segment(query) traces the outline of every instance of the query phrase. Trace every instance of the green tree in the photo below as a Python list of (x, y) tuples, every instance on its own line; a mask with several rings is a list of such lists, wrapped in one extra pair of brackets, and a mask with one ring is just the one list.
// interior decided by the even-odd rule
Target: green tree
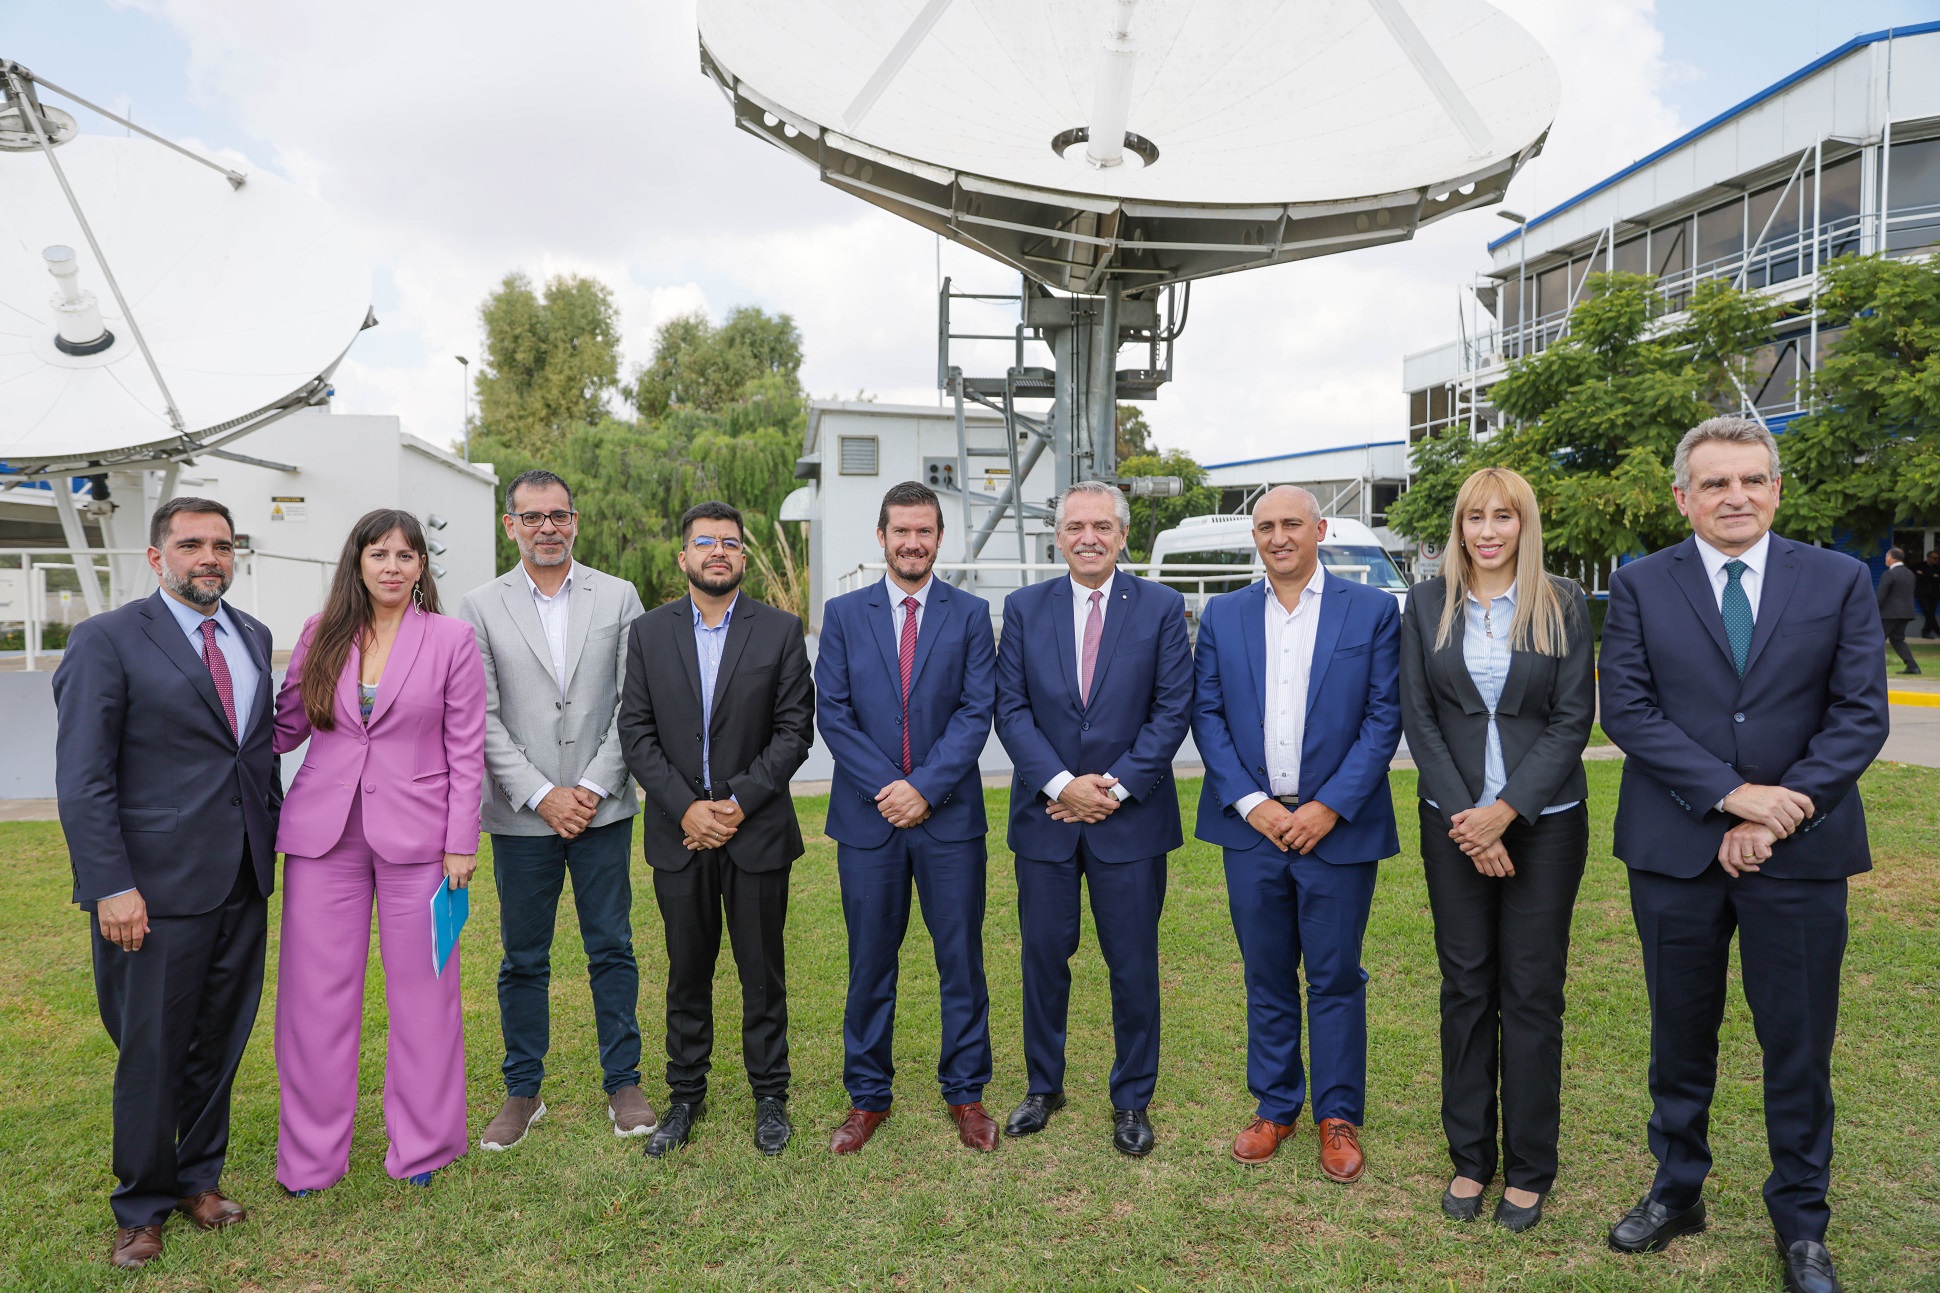
[(1627, 274), (1596, 274), (1570, 317), (1568, 334), (1535, 356), (1516, 363), (1490, 393), (1506, 420), (1492, 437), (1476, 441), (1458, 433), (1428, 439), (1415, 449), (1416, 480), (1388, 512), (1389, 526), (1416, 540), (1445, 540), (1459, 484), (1475, 469), (1491, 465), (1511, 467), (1529, 479), (1542, 505), (1545, 547), (1561, 561), (1599, 566), (1620, 553), (1655, 550), (1676, 540), (1686, 530), (1670, 495), (1672, 453), (1681, 434), (1725, 404), (1736, 406), (1756, 346), (1767, 339), (1781, 307), (1715, 279), (1699, 285), (1679, 323), (1667, 328), (1658, 325), (1668, 306), (1649, 277)]
[(1781, 442), (1785, 487), (1780, 526), (1789, 537), (1824, 541), (1857, 538), (1866, 545), (1904, 519), (1940, 515), (1940, 270), (1931, 262), (1853, 256), (1830, 264), (1819, 289), (1820, 327), (1846, 329), (1805, 384), (1815, 410), (1792, 423)]
[(1153, 442), (1151, 430), (1142, 411), (1134, 405), (1121, 403), (1116, 406), (1115, 460), (1121, 464), (1135, 458), (1152, 455), (1158, 452)]
[(670, 319), (656, 331), (653, 359), (635, 375), (629, 395), (642, 420), (654, 421), (674, 409), (714, 413), (750, 403), (798, 404), (803, 396), (798, 376), (802, 358), (801, 336), (792, 318), (786, 314), (770, 315), (752, 305), (734, 308), (718, 328), (699, 312)]
[(544, 454), (575, 429), (599, 426), (609, 415), (607, 399), (618, 386), (619, 357), (618, 314), (609, 290), (596, 280), (577, 276), (554, 277), (539, 296), (523, 273), (510, 273), (481, 307), (485, 361), (475, 381), (479, 406), (477, 436), (531, 455)]
[(1132, 519), (1126, 558), (1135, 562), (1149, 561), (1152, 539), (1159, 532), (1177, 525), (1186, 517), (1216, 513), (1219, 509), (1221, 490), (1207, 484), (1207, 472), (1187, 453), (1178, 449), (1133, 456), (1118, 463), (1118, 473), (1121, 478), (1160, 476), (1179, 476), (1185, 491), (1180, 497), (1131, 499)]

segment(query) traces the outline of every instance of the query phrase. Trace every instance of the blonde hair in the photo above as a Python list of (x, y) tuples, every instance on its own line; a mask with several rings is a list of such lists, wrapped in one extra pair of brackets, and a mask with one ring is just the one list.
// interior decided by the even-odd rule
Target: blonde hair
[(1463, 540), (1463, 519), (1468, 513), (1501, 504), (1517, 514), (1520, 524), (1516, 558), (1517, 599), (1510, 629), (1511, 648), (1559, 658), (1569, 649), (1566, 610), (1544, 568), (1540, 513), (1533, 489), (1521, 475), (1507, 468), (1487, 467), (1472, 473), (1461, 486), (1456, 499), (1442, 571), (1448, 587), (1435, 645), (1438, 650), (1448, 646), (1473, 582), (1473, 568)]

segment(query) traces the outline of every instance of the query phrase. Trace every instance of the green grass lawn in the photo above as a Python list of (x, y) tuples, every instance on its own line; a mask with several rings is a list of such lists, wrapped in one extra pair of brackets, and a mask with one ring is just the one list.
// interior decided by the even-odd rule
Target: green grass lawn
[[(273, 1181), (276, 1096), (267, 1000), (239, 1081), (226, 1188), (252, 1208), (250, 1224), (218, 1235), (171, 1223), (165, 1260), (133, 1279), (107, 1269), (111, 1050), (94, 1010), (84, 921), (66, 902), (69, 873), (56, 825), (0, 825), (0, 1052), (7, 1056), (1, 1109), (0, 1286), (9, 1289), (868, 1289), (1777, 1289), (1779, 1277), (1759, 1189), (1766, 1171), (1757, 1052), (1741, 997), (1727, 1013), (1716, 1106), (1710, 1230), (1654, 1257), (1622, 1258), (1603, 1246), (1606, 1227), (1647, 1185), (1647, 1006), (1621, 866), (1598, 846), (1585, 881), (1572, 943), (1561, 1175), (1540, 1228), (1523, 1236), (1445, 1221), (1436, 1207), (1448, 1167), (1438, 1125), (1437, 970), (1410, 812), (1403, 812), (1403, 855), (1384, 867), (1369, 931), (1370, 1075), (1366, 1178), (1345, 1189), (1321, 1178), (1307, 1127), (1263, 1170), (1234, 1165), (1227, 1146), (1253, 1110), (1244, 1082), (1244, 994), (1216, 850), (1194, 843), (1173, 857), (1164, 936), (1165, 1033), (1151, 1158), (1127, 1161), (1108, 1147), (1110, 1034), (1105, 974), (1090, 930), (1075, 964), (1068, 1107), (1043, 1134), (980, 1157), (958, 1147), (934, 1086), (935, 972), (919, 923), (904, 950), (898, 1111), (860, 1156), (834, 1160), (825, 1139), (848, 1105), (840, 1084), (845, 951), (831, 843), (818, 838), (795, 870), (789, 935), (796, 1142), (776, 1161), (751, 1148), (752, 1105), (739, 1064), (732, 972), (718, 982), (721, 1034), (710, 1113), (683, 1156), (656, 1164), (610, 1134), (602, 1103), (583, 965), (568, 913), (556, 948), (550, 1114), (523, 1146), (504, 1154), (471, 1153), (422, 1191), (384, 1178), (380, 1099), (384, 1019), (373, 960), (359, 1123), (349, 1178), (317, 1198), (287, 1200)], [(1881, 764), (1865, 781), (1879, 868), (1855, 883), (1835, 1083), (1840, 1104), (1830, 1243), (1849, 1289), (1940, 1289), (1940, 872), (1934, 831), (1940, 772)], [(1024, 1093), (1014, 881), (1000, 835), (993, 836), (987, 936), (997, 1077), (987, 1100), (1000, 1117)], [(473, 1135), (499, 1104), (495, 892), (482, 866), (464, 951)], [(651, 1099), (664, 1103), (658, 1057), (665, 955), (643, 863), (635, 903)], [(1590, 763), (1594, 841), (1608, 841), (1619, 767)], [(1413, 774), (1395, 774), (1397, 801), (1412, 803)], [(804, 821), (819, 827), (824, 801), (802, 801)]]

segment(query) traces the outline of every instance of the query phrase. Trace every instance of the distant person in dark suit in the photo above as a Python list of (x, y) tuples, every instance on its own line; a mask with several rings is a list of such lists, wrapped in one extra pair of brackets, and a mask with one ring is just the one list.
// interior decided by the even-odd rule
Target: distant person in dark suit
[(827, 602), (815, 668), (819, 727), (835, 761), (826, 831), (834, 839), (849, 949), (848, 999), (844, 1017), (844, 1080), (852, 1108), (830, 1140), (834, 1153), (859, 1151), (890, 1112), (898, 965), (915, 887), (933, 943), (940, 987), (942, 1038), (936, 1076), (962, 1144), (979, 1152), (997, 1149), (998, 1129), (980, 1102), (993, 1070), (983, 952), (987, 826), (978, 760), (989, 736), (995, 684), (995, 645), (988, 602), (933, 577), (944, 525), (939, 499), (926, 485), (907, 481), (887, 491), (875, 531), (889, 568), (883, 580)]
[(231, 1088), (261, 1001), (268, 897), (274, 886), (275, 841), (282, 794), (272, 747), (271, 635), (264, 625), (221, 600), (233, 580), (233, 524), (227, 508), (214, 500), (179, 496), (153, 513), (147, 559), (162, 586), (154, 595), (77, 624), (52, 682), (58, 713), (56, 774), (60, 815), (74, 874), (73, 900), (91, 915), (93, 971), (100, 1016), (118, 1051), (113, 1087), (113, 1265), (134, 1270), (162, 1255), (162, 1224), (177, 1210), (205, 1231), (243, 1222), (247, 1212), (219, 1188), (228, 1144)]
[[(1221, 846), (1231, 917), (1244, 963), (1247, 1004), (1247, 1084), (1258, 1102), (1255, 1116), (1233, 1141), (1232, 1157), (1249, 1166), (1264, 1164), (1294, 1131), (1303, 1103), (1314, 1121), (1320, 1170), (1341, 1185), (1358, 1180), (1366, 1165), (1358, 1134), (1365, 1120), (1367, 1051), (1366, 983), (1360, 956), (1381, 860), (1400, 851), (1387, 773), (1402, 731), (1399, 697), (1399, 606), (1391, 594), (1329, 572), (1318, 556), (1327, 526), (1310, 491), (1285, 485), (1264, 494), (1253, 511), (1253, 534), (1266, 578), (1210, 600), (1202, 614), (1197, 646), (1193, 732), (1206, 768), (1198, 805), (1197, 838)], [(1300, 973), (1304, 968), (1307, 1062), (1303, 1066)]]
[(1919, 675), (1921, 671), (1906, 640), (1907, 627), (1916, 616), (1916, 575), (1905, 563), (1903, 550), (1894, 546), (1885, 553), (1885, 569), (1876, 588), (1876, 597), (1880, 618), (1888, 643), (1902, 660), (1902, 675)]
[(703, 1112), (713, 1043), (713, 988), (724, 918), (742, 990), (742, 1051), (756, 1103), (754, 1144), (765, 1155), (781, 1154), (793, 1132), (787, 1109), (789, 1080), (784, 940), (790, 867), (805, 851), (789, 785), (813, 741), (814, 690), (800, 618), (739, 593), (748, 558), (741, 515), (725, 503), (709, 501), (691, 507), (682, 517), (680, 561), (691, 595), (638, 615), (629, 626), (627, 663), (618, 722), (625, 763), (644, 791), (643, 835), (669, 956), (666, 996), (666, 1050), (670, 1103), (644, 1148), (655, 1159), (684, 1146)]
[(1940, 547), (1928, 552), (1916, 571), (1916, 599), (1922, 608), (1924, 617), (1921, 635), (1923, 639), (1940, 638)]
[(1023, 1003), (1028, 1092), (1005, 1125), (1011, 1137), (1037, 1133), (1063, 1104), (1070, 959), (1079, 947), (1081, 886), (1087, 889), (1111, 986), (1115, 1060), (1110, 1076), (1114, 1148), (1133, 1157), (1149, 1154), (1155, 1141), (1146, 1110), (1154, 1093), (1159, 1053), (1160, 999), (1158, 928), (1165, 893), (1167, 854), (1183, 844), (1172, 761), (1189, 728), (1194, 678), (1181, 594), (1115, 568), (1129, 527), (1129, 501), (1112, 485), (1087, 480), (1064, 490), (1054, 509), (1055, 540), (1070, 574), (1021, 588), (1007, 597), (998, 656), (996, 730), (1015, 767), (1008, 838), (1015, 860), (1023, 956)]
[(1557, 1171), (1566, 978), (1571, 921), (1588, 853), (1587, 783), (1581, 759), (1595, 715), (1595, 666), (1587, 607), (1580, 587), (1544, 569), (1541, 519), (1534, 491), (1518, 473), (1492, 466), (1470, 475), (1458, 494), (1442, 572), (1410, 588), (1402, 628), (1401, 676), (1404, 726), (1418, 772), (1420, 839), (1441, 975), (1442, 1122), (1455, 1172), (1440, 1205), (1454, 1220), (1474, 1220), (1497, 1165), (1498, 1084), (1505, 1187), (1493, 1218), (1518, 1233), (1536, 1225)]
[(1649, 1146), (1659, 1165), (1654, 1182), (1608, 1236), (1619, 1252), (1650, 1252), (1706, 1225), (1702, 1186), (1713, 1162), (1707, 1136), (1732, 937), (1738, 936), (1743, 986), (1763, 1056), (1765, 1121), (1772, 1168), (1763, 1190), (1789, 1290), (1827, 1293), (1840, 1287), (1825, 1241), (1833, 1126), (1831, 1064), (1847, 925), (1847, 878), (1872, 866), (1858, 780), (1877, 755), (1889, 731), (1882, 640), (1869, 572), (1849, 555), (1783, 539), (1769, 528), (1780, 501), (1779, 454), (1770, 432), (1747, 419), (1713, 418), (1687, 432), (1674, 454), (1675, 502), (1692, 524), (1693, 537), (1615, 571), (1599, 661), (1602, 725), (1625, 756), (1613, 851), (1627, 866), (1651, 1009)]

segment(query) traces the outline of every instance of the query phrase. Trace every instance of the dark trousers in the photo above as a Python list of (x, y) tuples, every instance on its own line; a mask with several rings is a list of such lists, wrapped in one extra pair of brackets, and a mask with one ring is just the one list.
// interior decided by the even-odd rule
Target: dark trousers
[(1846, 880), (1787, 880), (1751, 873), (1732, 880), (1715, 862), (1695, 879), (1679, 879), (1634, 869), (1629, 872), (1632, 907), (1640, 938), (1652, 1016), (1649, 1145), (1659, 1165), (1650, 1196), (1676, 1211), (1696, 1203), (1712, 1161), (1707, 1139), (1708, 1113), (1716, 1082), (1718, 1035), (1725, 1004), (1730, 941), (1737, 931), (1744, 989), (1763, 1057), (1763, 1085), (1768, 1145), (1773, 1167), (1763, 1192), (1778, 1239), (1786, 1245), (1802, 1240), (1823, 1241), (1830, 1213), (1824, 1198), (1829, 1178), (1834, 1114), (1830, 1077), (1841, 967), (1847, 938)]
[(1928, 599), (1921, 608), (1923, 618), (1921, 634), (1923, 638), (1940, 637), (1940, 595)]
[(920, 896), (922, 913), (933, 942), (940, 989), (941, 1035), (937, 1076), (944, 1100), (952, 1105), (978, 1101), (993, 1072), (982, 936), (985, 907), (987, 850), (984, 839), (939, 842), (916, 828), (895, 830), (885, 846), (867, 849), (838, 844), (838, 867), (849, 954), (848, 992), (843, 1025), (845, 1086), (855, 1108), (880, 1112), (890, 1108), (893, 1072), (893, 1039), (900, 952), (909, 922), (912, 886)]
[(1882, 624), (1889, 644), (1899, 657), (1906, 669), (1917, 669), (1917, 664), (1906, 639), (1907, 627), (1912, 620), (1901, 618), (1882, 619)]
[(540, 1090), (549, 1043), (550, 951), (566, 872), (571, 873), (578, 922), (585, 952), (606, 1093), (639, 1083), (641, 1045), (637, 1014), (639, 977), (631, 936), (631, 817), (587, 830), (570, 841), (552, 832), (542, 836), (492, 835), (494, 878), (499, 896), (503, 955), (497, 980), (505, 1054), (502, 1073), (510, 1096), (531, 1097)]
[(713, 984), (724, 918), (742, 990), (742, 1042), (745, 1067), (755, 1096), (785, 1098), (790, 1079), (783, 938), (787, 904), (789, 868), (752, 874), (737, 867), (724, 849), (697, 852), (688, 865), (677, 871), (654, 869), (655, 894), (664, 925), (669, 964), (666, 997), (667, 1081), (674, 1101), (697, 1102), (705, 1096), (713, 1041)]
[(1540, 1194), (1549, 1190), (1557, 1172), (1565, 980), (1572, 915), (1588, 852), (1587, 810), (1582, 804), (1538, 819), (1534, 826), (1516, 818), (1502, 836), (1516, 874), (1506, 878), (1485, 877), (1449, 838), (1441, 811), (1420, 803), (1422, 852), (1441, 975), (1442, 1122), (1453, 1166), (1459, 1175), (1487, 1184), (1497, 1169), (1497, 1085), (1500, 1072), (1500, 1135), (1505, 1184)]
[(1252, 848), (1223, 850), (1231, 916), (1244, 963), (1247, 1004), (1248, 1087), (1258, 1101), (1258, 1115), (1280, 1124), (1292, 1124), (1308, 1097), (1308, 1081), (1301, 1054), (1303, 1016), (1299, 978), (1303, 962), (1307, 982), (1306, 1023), (1312, 1072), (1312, 1118), (1341, 1118), (1359, 1127), (1364, 1119), (1367, 1047), (1365, 973), (1361, 963), (1362, 943), (1379, 869), (1376, 862), (1340, 865), (1283, 851), (1263, 837)]
[(128, 953), (102, 937), (98, 916), (91, 917), (93, 966), (100, 1016), (118, 1051), (113, 1087), (113, 1170), (118, 1182), (110, 1201), (118, 1226), (128, 1228), (164, 1223), (177, 1201), (218, 1185), (226, 1158), (232, 1085), (257, 1014), (263, 986), (267, 902), (259, 892), (247, 849), (230, 895), (213, 911), (193, 916), (152, 916), (141, 949)]
[(1082, 841), (1075, 855), (1060, 862), (1015, 858), (1021, 932), (1024, 1035), (1029, 1094), (1050, 1094), (1064, 1091), (1066, 1030), (1071, 980), (1069, 962), (1080, 945), (1080, 885), (1087, 886), (1101, 950), (1109, 975), (1116, 1057), (1110, 1075), (1110, 1096), (1114, 1109), (1143, 1109), (1149, 1105), (1155, 1088), (1160, 1042), (1160, 993), (1158, 963), (1158, 929), (1166, 886), (1166, 855), (1124, 863), (1101, 863)]

